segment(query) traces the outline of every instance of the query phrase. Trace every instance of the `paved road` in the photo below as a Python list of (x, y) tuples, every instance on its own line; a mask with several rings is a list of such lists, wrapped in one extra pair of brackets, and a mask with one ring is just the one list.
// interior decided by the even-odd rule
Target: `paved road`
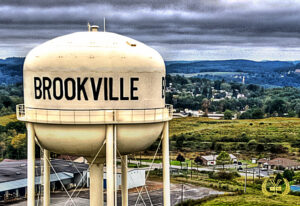
[[(142, 165), (147, 165), (150, 167), (146, 167), (143, 169), (149, 170), (151, 165), (152, 164), (151, 171), (152, 170), (156, 169), (160, 169), (162, 168), (162, 164), (160, 163), (153, 163), (153, 165), (151, 162), (143, 162), (142, 160)], [(197, 170), (198, 168), (198, 171), (213, 171), (213, 168), (207, 167), (192, 167), (193, 170)], [(170, 164), (170, 168), (177, 169), (181, 169), (181, 166), (171, 165)], [(130, 159), (130, 163), (139, 164), (140, 162), (141, 161), (131, 160)], [(183, 166), (183, 168), (187, 168), (185, 167)], [(191, 169), (190, 166), (189, 169)]]
[[(253, 169), (255, 174), (254, 175), (255, 177), (259, 177), (259, 175), (262, 177), (267, 177), (272, 174), (273, 174), (273, 172), (272, 170), (266, 171), (262, 171), (260, 168), (260, 172), (258, 168), (249, 168), (247, 170), (247, 175), (248, 177), (253, 176)], [(193, 170), (204, 171), (213, 171), (216, 169), (220, 169), (224, 167), (221, 165), (214, 165), (216, 166), (200, 167), (192, 167)], [(143, 166), (144, 165), (148, 165), (149, 167), (146, 167), (143, 169), (148, 170), (154, 170), (155, 168), (160, 169), (162, 168), (162, 164), (161, 163), (157, 163), (145, 162), (142, 161)], [(230, 164), (232, 165), (225, 165), (225, 168), (237, 168), (241, 166), (232, 164)], [(245, 170), (244, 172), (245, 166), (246, 165), (242, 165), (243, 170), (238, 172), (241, 176), (245, 176)], [(170, 164), (170, 168), (177, 169), (181, 169), (181, 166), (171, 165)], [(132, 163), (138, 164), (141, 162), (139, 161), (133, 160), (129, 161)], [(152, 167), (150, 169), (151, 163), (152, 165)], [(191, 169), (190, 167), (187, 169)], [(182, 167), (185, 168), (187, 167)]]
[[(210, 195), (217, 194), (222, 194), (225, 192), (217, 191), (209, 188), (199, 187), (194, 185), (186, 184), (183, 187), (183, 200), (194, 199), (199, 199)], [(156, 206), (163, 205), (162, 203), (163, 199), (162, 184), (161, 182), (157, 182), (154, 184), (158, 184), (159, 189), (149, 191), (150, 200), (149, 198), (145, 191), (142, 194), (143, 200), (140, 198), (136, 205), (137, 206), (151, 205), (150, 201), (151, 198), (152, 205)], [(51, 195), (51, 206), (72, 206), (74, 205), (70, 202), (66, 205), (65, 204), (67, 199), (67, 195), (63, 192), (59, 192)], [(181, 202), (182, 188), (182, 184), (171, 184), (171, 205), (175, 205)], [(84, 206), (89, 205), (89, 192), (90, 191), (86, 190), (81, 192), (78, 198), (74, 199), (75, 204), (78, 206)], [(129, 205), (135, 205), (138, 195), (137, 191), (130, 191), (129, 194)], [(15, 206), (26, 206), (26, 202), (25, 201), (12, 205)], [(121, 205), (121, 195), (122, 194), (118, 193), (118, 206)], [(153, 185), (153, 182), (150, 183)], [(41, 203), (38, 205), (42, 205)]]

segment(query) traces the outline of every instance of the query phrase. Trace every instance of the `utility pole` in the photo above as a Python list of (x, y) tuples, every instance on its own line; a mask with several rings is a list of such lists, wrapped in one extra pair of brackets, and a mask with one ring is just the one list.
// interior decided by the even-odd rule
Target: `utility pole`
[(255, 169), (253, 167), (253, 182), (254, 184), (255, 174)]
[(191, 180), (192, 178), (192, 160), (190, 160), (191, 164)]
[(213, 152), (213, 171), (215, 171), (215, 164), (216, 166), (215, 159), (215, 152)]
[(181, 193), (181, 206), (183, 204), (184, 196), (184, 187), (182, 182)]
[(198, 167), (198, 161), (197, 164), (197, 179), (198, 177), (198, 172), (199, 174)]
[(247, 179), (247, 165), (249, 164), (245, 164), (246, 166), (246, 167), (245, 171), (246, 169), (245, 174), (245, 184), (244, 193), (246, 193)]
[(258, 166), (259, 172), (259, 180), (260, 178), (260, 166)]
[(140, 163), (139, 167), (141, 167), (141, 151), (140, 154)]

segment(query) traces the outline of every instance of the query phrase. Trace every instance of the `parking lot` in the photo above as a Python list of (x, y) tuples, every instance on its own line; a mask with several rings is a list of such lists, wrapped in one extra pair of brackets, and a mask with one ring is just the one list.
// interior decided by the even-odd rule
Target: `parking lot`
[[(208, 196), (216, 194), (222, 194), (225, 192), (218, 191), (208, 188), (187, 184), (183, 185), (179, 184), (171, 184), (171, 200), (172, 204), (170, 205), (175, 205), (179, 203), (183, 200), (194, 199), (199, 199)], [(163, 199), (162, 184), (161, 182), (147, 181), (147, 187), (149, 191), (149, 195), (144, 191), (142, 195), (142, 200), (141, 198), (137, 201), (138, 194), (136, 189), (129, 190), (129, 205), (163, 205), (162, 203)], [(67, 194), (62, 191), (51, 194), (51, 205), (56, 206), (64, 206), (68, 198)], [(89, 191), (90, 190), (86, 189), (81, 192), (79, 196), (73, 200), (77, 206), (84, 206), (89, 205)], [(26, 206), (26, 200), (18, 203), (12, 204), (14, 206)], [(122, 206), (121, 205), (121, 195), (122, 194), (118, 193), (118, 205)], [(67, 206), (72, 206), (73, 204), (70, 200)], [(40, 201), (39, 205), (42, 205)]]

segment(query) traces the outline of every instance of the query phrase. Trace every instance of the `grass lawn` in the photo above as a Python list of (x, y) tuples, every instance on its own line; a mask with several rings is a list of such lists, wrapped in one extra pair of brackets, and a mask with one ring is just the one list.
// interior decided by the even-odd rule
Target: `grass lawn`
[[(300, 118), (281, 118), (283, 117), (252, 120), (215, 120), (206, 118), (190, 117), (173, 119), (170, 123), (170, 147), (172, 151), (176, 151), (181, 150), (187, 153), (204, 152), (211, 150), (235, 152), (233, 151), (239, 151), (240, 156), (249, 157), (249, 153), (252, 153), (251, 157), (259, 157), (258, 153), (264, 156), (271, 153), (280, 146), (284, 147), (285, 152), (281, 154), (293, 154), (294, 158), (299, 156), (298, 148), (291, 146), (297, 145), (300, 135)], [(253, 140), (252, 145), (249, 145), (250, 140)], [(193, 157), (187, 157), (190, 158), (195, 158), (195, 154)], [(255, 165), (249, 165), (250, 167)]]
[(220, 206), (229, 206), (227, 205), (234, 206), (293, 206), (300, 205), (300, 197), (298, 196), (294, 196), (288, 195), (281, 197), (280, 196), (276, 197), (267, 197), (262, 194), (258, 195), (259, 194), (247, 194), (243, 195), (231, 196), (227, 196), (219, 197), (201, 204), (198, 205), (201, 206), (209, 206), (213, 205)]
[(132, 163), (128, 163), (128, 168), (137, 168), (141, 168), (148, 167), (148, 165), (142, 165), (144, 164), (140, 165), (139, 166), (139, 167), (136, 165), (138, 164)]
[[(144, 159), (140, 160), (143, 162), (147, 162), (152, 163), (153, 160), (151, 159)], [(155, 158), (154, 163), (162, 163), (162, 160), (158, 159), (156, 159)], [(139, 161), (139, 159), (136, 160)]]
[(197, 134), (201, 136), (203, 141), (206, 140), (211, 140), (212, 137), (217, 139), (221, 137), (226, 136), (234, 138), (240, 137), (244, 132), (250, 139), (257, 139), (257, 140), (262, 138), (267, 139), (271, 138), (276, 137), (276, 140), (287, 140), (300, 137), (300, 118), (270, 118), (254, 120), (255, 119), (247, 120), (215, 120), (207, 118), (188, 117), (186, 118), (177, 118), (173, 119), (170, 123), (170, 136), (182, 134)]
[(247, 167), (248, 168), (258, 167), (257, 166), (259, 165), (256, 163), (252, 163), (252, 161), (250, 160), (241, 160), (239, 161), (243, 163), (244, 166), (244, 164), (248, 164)]

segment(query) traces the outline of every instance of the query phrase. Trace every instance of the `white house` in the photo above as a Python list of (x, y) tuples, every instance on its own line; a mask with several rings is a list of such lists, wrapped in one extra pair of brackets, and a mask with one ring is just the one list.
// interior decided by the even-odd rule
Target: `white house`
[[(206, 166), (212, 165), (216, 165), (216, 162), (218, 155), (208, 155), (206, 156), (201, 156), (202, 162), (203, 160), (203, 165), (208, 165)], [(232, 154), (229, 154), (230, 158), (232, 162), (233, 163), (237, 163), (238, 160), (236, 156)]]

